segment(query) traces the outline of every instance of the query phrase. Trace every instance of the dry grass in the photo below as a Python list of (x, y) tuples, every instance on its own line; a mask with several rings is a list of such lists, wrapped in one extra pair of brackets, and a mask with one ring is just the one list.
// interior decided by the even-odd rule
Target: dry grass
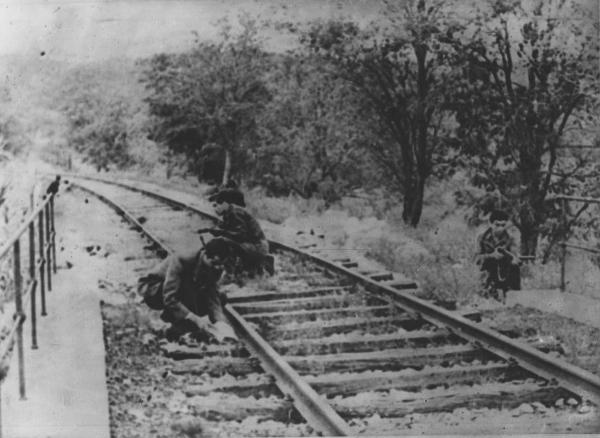
[(484, 319), (492, 325), (512, 327), (523, 335), (528, 336), (552, 336), (560, 342), (565, 351), (566, 360), (589, 371), (600, 375), (600, 330), (559, 315), (546, 313), (518, 305), (510, 308), (492, 310), (483, 312)]
[(448, 241), (428, 239), (424, 242), (420, 242), (428, 252), (412, 251), (408, 248), (399, 247), (382, 236), (379, 240), (372, 242), (371, 247), (367, 255), (380, 262), (392, 271), (400, 272), (419, 283), (420, 290), (419, 294), (422, 298), (446, 300), (455, 300), (462, 305), (468, 303), (479, 288), (479, 270), (469, 258), (469, 241), (464, 241), (454, 244)]

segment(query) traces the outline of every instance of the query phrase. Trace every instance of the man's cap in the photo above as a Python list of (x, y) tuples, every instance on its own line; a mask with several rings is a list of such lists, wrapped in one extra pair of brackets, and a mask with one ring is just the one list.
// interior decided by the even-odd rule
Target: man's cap
[(499, 221), (508, 221), (509, 219), (509, 214), (502, 210), (493, 210), (490, 214), (490, 219), (489, 217), (490, 222)]
[(214, 257), (227, 258), (231, 253), (231, 246), (228, 241), (222, 238), (214, 238), (207, 242), (204, 248), (206, 255), (210, 257)]
[(242, 192), (236, 189), (223, 189), (208, 198), (210, 202), (214, 202), (220, 204), (225, 202), (243, 207), (245, 207), (245, 203), (244, 196)]
[(233, 189), (238, 189), (238, 184), (233, 178), (229, 178), (225, 184), (224, 188)]

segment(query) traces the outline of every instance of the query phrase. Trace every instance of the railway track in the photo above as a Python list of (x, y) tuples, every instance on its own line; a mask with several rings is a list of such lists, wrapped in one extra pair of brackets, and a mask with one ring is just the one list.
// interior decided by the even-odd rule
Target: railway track
[[(539, 431), (561, 431), (562, 423), (584, 406), (595, 415), (600, 395), (600, 378), (506, 337), (486, 327), (401, 291), (408, 284), (359, 272), (349, 259), (331, 260), (271, 241), (278, 273), (272, 278), (253, 281), (241, 288), (230, 287), (226, 314), (244, 343), (223, 345), (204, 345), (165, 343), (161, 351), (173, 361), (172, 373), (179, 374), (221, 376), (226, 373), (236, 379), (201, 380), (184, 391), (201, 405), (203, 395), (217, 392), (232, 395), (219, 406), (200, 406), (199, 412), (219, 410), (227, 413), (227, 418), (240, 419), (250, 415), (291, 422), (307, 422), (314, 431), (328, 435), (378, 435), (403, 432), (396, 429), (408, 417), (429, 421), (427, 416), (461, 412), (458, 430), (465, 433), (502, 432), (496, 421), (504, 416), (527, 415), (528, 424), (537, 422)], [(110, 204), (150, 241), (149, 248), (164, 256), (169, 252), (187, 248), (196, 229), (207, 226), (212, 220), (210, 215), (184, 203), (120, 183), (70, 177), (76, 186)], [(592, 432), (600, 430), (600, 422), (592, 420), (583, 423), (574, 431)]]

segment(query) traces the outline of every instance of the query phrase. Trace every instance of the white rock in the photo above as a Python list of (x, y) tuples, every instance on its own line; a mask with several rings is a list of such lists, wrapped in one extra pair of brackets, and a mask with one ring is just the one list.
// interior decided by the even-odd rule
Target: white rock
[(547, 409), (545, 405), (540, 402), (536, 402), (532, 403), (532, 405), (535, 409), (537, 411), (542, 413), (547, 411)]
[(554, 407), (563, 407), (564, 405), (564, 400), (565, 399), (561, 398), (557, 400), (554, 405), (556, 406)]
[(519, 406), (518, 410), (521, 415), (526, 414), (530, 414), (534, 412), (534, 408), (530, 404), (526, 403), (524, 403)]
[(591, 412), (591, 407), (588, 405), (583, 404), (579, 407), (578, 412), (580, 414), (586, 414), (590, 412)]
[(579, 402), (576, 400), (572, 398), (569, 398), (567, 401), (567, 405), (574, 407), (575, 406), (579, 405)]

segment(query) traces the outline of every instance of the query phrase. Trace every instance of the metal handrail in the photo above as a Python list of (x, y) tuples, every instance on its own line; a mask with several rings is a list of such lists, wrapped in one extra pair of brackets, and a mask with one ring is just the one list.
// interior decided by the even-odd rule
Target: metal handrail
[(46, 205), (53, 201), (53, 194), (44, 199), (42, 203), (35, 208), (29, 215), (23, 224), (13, 233), (12, 237), (9, 238), (7, 242), (0, 247), (0, 259), (2, 259), (14, 245), (15, 241), (19, 239), (23, 233), (27, 230), (29, 225), (43, 209), (45, 209)]
[(600, 198), (585, 197), (581, 197), (566, 195), (558, 195), (554, 197), (551, 199), (559, 200), (563, 200), (579, 202), (600, 204)]
[[(49, 193), (38, 206), (33, 209), (24, 222), (0, 248), (0, 260), (12, 253), (13, 271), (13, 283), (15, 306), (15, 312), (13, 322), (8, 326), (9, 334), (0, 343), (0, 367), (3, 371), (0, 380), (0, 384), (8, 372), (9, 354), (14, 342), (16, 342), (18, 361), (19, 389), (20, 399), (24, 400), (26, 396), (26, 388), (23, 331), (23, 325), (27, 317), (26, 305), (30, 304), (29, 316), (31, 323), (31, 349), (38, 349), (37, 328), (37, 308), (36, 291), (40, 285), (41, 305), (41, 316), (47, 315), (46, 308), (46, 290), (51, 291), (52, 287), (52, 274), (56, 272), (56, 261), (54, 211), (54, 193)], [(21, 239), (27, 230), (28, 240), (28, 257), (27, 284), (23, 287), (23, 275), (21, 261)], [(36, 242), (36, 223), (38, 230), (38, 242)], [(0, 437), (3, 435), (0, 421)]]
[(585, 204), (583, 208), (585, 209), (589, 203), (600, 204), (600, 198), (582, 197), (563, 195), (556, 195), (553, 199), (562, 201), (562, 213), (561, 218), (565, 235), (564, 236), (560, 244), (561, 248), (561, 254), (560, 261), (561, 265), (560, 278), (560, 289), (563, 293), (566, 289), (566, 270), (567, 248), (575, 249), (594, 254), (600, 254), (600, 248), (595, 248), (579, 244), (568, 243), (569, 237), (567, 233), (567, 206), (568, 202), (580, 202)]

